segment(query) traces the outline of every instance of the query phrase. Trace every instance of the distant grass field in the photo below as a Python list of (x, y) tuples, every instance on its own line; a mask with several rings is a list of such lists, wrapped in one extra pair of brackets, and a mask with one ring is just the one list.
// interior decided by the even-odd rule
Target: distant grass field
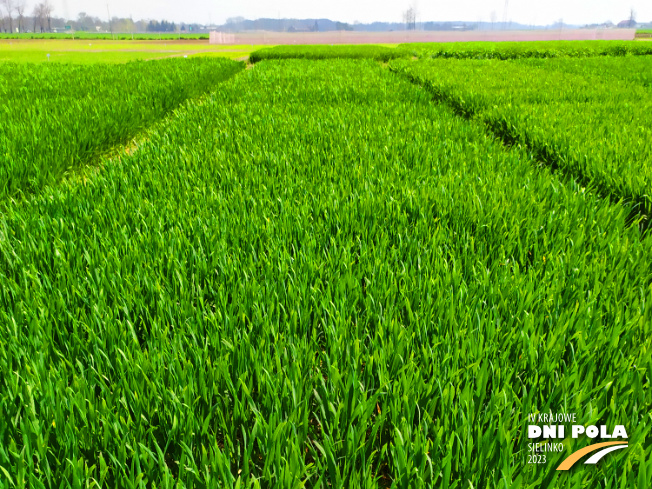
[(67, 40), (71, 39), (124, 40), (140, 40), (181, 39), (191, 40), (208, 39), (209, 34), (173, 33), (119, 33), (115, 34), (107, 33), (73, 32), (69, 33), (0, 33), (0, 39), (62, 39)]
[(254, 62), (264, 59), (301, 58), (371, 58), (384, 61), (395, 58), (413, 55), (421, 57), (494, 57), (498, 56), (510, 58), (533, 57), (587, 57), (605, 55), (645, 54), (652, 51), (639, 42), (607, 41), (515, 43), (453, 43), (397, 44), (322, 46), (280, 46), (276, 47), (265, 45), (210, 45), (207, 40), (187, 36), (167, 35), (139, 35), (133, 40), (126, 34), (117, 35), (115, 40), (102, 38), (106, 34), (76, 33), (74, 41), (69, 34), (44, 34), (32, 39), (33, 34), (25, 34), (18, 38), (10, 38), (8, 34), (0, 34), (0, 62), (56, 62), (85, 64), (108, 63), (123, 63), (136, 60), (149, 60), (185, 56), (199, 56), (222, 57), (230, 59), (244, 59), (253, 54), (250, 60)]
[(195, 40), (177, 40), (163, 41), (153, 40), (145, 41), (141, 40), (131, 41), (48, 39), (36, 40), (12, 39), (0, 39), (0, 62), (6, 61), (17, 62), (47, 62), (49, 57), (49, 62), (59, 62), (89, 64), (102, 63), (121, 63), (136, 60), (145, 60), (184, 56), (217, 56), (232, 59), (246, 57), (253, 51), (261, 47), (254, 45), (225, 46), (211, 45), (207, 41)]

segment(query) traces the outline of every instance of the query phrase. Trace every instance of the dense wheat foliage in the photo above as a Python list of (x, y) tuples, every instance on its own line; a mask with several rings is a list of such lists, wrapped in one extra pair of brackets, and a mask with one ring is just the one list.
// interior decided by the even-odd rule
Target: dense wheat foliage
[[(650, 464), (652, 238), (627, 223), (632, 204), (613, 202), (541, 167), (526, 148), (508, 148), (488, 135), (483, 124), (457, 116), (449, 107), (435, 103), (430, 92), (370, 60), (264, 61), (223, 83), (203, 101), (184, 105), (131, 154), (107, 162), (85, 182), (67, 181), (0, 215), (0, 480), (7, 487), (423, 487), (468, 488), (647, 487)], [(582, 424), (627, 424), (630, 447), (594, 469), (560, 473), (551, 468), (573, 450), (552, 454), (549, 466), (526, 465), (526, 414), (550, 409), (576, 411)]]
[(571, 58), (540, 59), (524, 58), (520, 59), (516, 62), (525, 66), (532, 66), (551, 71), (574, 74), (587, 77), (591, 80), (599, 81), (603, 86), (611, 81), (622, 82), (624, 81), (644, 86), (648, 88), (652, 87), (652, 56), (614, 56), (612, 57), (595, 57), (579, 60)]
[(647, 55), (652, 54), (652, 44), (643, 42), (629, 41), (600, 41), (540, 41), (518, 42), (472, 42), (450, 43), (422, 43), (402, 44), (397, 48), (406, 50), (421, 58), (490, 59), (498, 59), (503, 60), (527, 58), (547, 58), (568, 57), (583, 58), (599, 56), (616, 56)]
[(243, 63), (214, 58), (210, 59), (173, 59), (156, 62), (135, 62), (122, 65), (96, 65), (22, 64), (4, 63), (0, 65), (0, 200), (36, 191), (59, 180), (64, 174), (81, 166), (116, 144), (125, 142), (187, 99), (207, 92), (219, 82), (231, 76), (243, 68)]

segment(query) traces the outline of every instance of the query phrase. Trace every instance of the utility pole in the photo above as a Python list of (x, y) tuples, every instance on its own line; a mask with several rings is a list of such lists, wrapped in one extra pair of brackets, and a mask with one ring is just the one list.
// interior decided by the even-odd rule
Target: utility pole
[(109, 6), (108, 1), (106, 5), (107, 7), (107, 13), (109, 22), (110, 30), (112, 36), (112, 40), (114, 40), (114, 36), (113, 32), (111, 16), (110, 15)]
[(503, 15), (503, 21), (502, 19), (503, 25), (503, 30), (506, 30), (507, 28), (508, 11), (509, 5), (508, 6), (509, 0), (505, 0), (505, 3)]

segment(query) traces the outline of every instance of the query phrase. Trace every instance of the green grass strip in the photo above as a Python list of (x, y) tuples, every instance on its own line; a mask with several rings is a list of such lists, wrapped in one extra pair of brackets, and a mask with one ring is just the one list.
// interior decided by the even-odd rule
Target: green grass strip
[(386, 62), (392, 59), (407, 57), (409, 53), (404, 49), (391, 48), (383, 46), (369, 45), (300, 45), (296, 46), (278, 46), (256, 50), (250, 55), (249, 59), (252, 64), (264, 60), (295, 59), (310, 59), (314, 60), (325, 59), (372, 59), (378, 61)]
[(652, 54), (652, 44), (633, 41), (597, 41), (546, 41), (492, 42), (481, 41), (475, 42), (445, 43), (411, 43), (399, 45), (399, 49), (406, 49), (414, 56), (421, 58), (487, 59), (498, 59), (502, 60), (528, 58), (551, 58), (566, 57), (581, 58), (601, 56), (614, 56), (647, 55)]

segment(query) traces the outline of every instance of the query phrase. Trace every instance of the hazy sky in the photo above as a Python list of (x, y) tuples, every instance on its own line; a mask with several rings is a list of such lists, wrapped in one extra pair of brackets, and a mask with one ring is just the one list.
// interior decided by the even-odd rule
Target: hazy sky
[[(262, 17), (309, 18), (328, 18), (345, 22), (402, 21), (402, 13), (411, 5), (416, 5), (419, 21), (448, 21), (452, 20), (477, 21), (490, 21), (494, 11), (496, 20), (506, 19), (526, 24), (550, 24), (561, 18), (567, 23), (575, 24), (598, 23), (609, 20), (615, 23), (628, 18), (631, 8), (635, 9), (638, 22), (652, 21), (652, 0), (550, 0), (542, 1), (520, 0), (504, 0), (458, 0), (454, 1), (428, 0), (413, 1), (335, 0), (312, 2), (304, 0), (134, 0), (108, 0), (111, 16), (125, 17), (166, 19), (172, 21), (207, 23), (223, 23), (229, 17), (241, 16), (250, 19)], [(55, 8), (54, 15), (75, 19), (78, 12), (84, 11), (91, 15), (103, 18), (107, 18), (107, 0), (50, 0)], [(37, 0), (27, 0), (30, 5)]]

